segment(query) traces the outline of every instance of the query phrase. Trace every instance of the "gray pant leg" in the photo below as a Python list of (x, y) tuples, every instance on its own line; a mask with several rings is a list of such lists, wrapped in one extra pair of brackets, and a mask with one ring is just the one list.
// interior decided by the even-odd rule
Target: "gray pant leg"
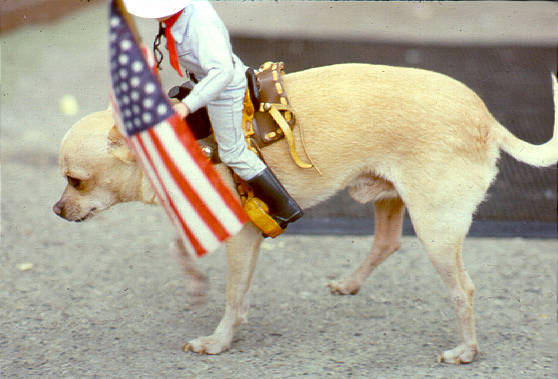
[(217, 142), (219, 155), (222, 162), (232, 169), (239, 176), (245, 180), (251, 179), (266, 168), (265, 164), (261, 161), (255, 153), (248, 149), (243, 133), (242, 126), (242, 120), (243, 102), (245, 90), (225, 91), (220, 98), (208, 104), (207, 108)]

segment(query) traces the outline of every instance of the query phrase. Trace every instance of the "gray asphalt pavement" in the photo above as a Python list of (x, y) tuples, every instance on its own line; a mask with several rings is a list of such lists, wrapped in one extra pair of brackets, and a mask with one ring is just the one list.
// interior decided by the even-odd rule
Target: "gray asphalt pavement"
[[(1, 378), (119, 377), (274, 378), (310, 377), (423, 378), (553, 378), (558, 375), (557, 358), (556, 302), (558, 242), (554, 239), (490, 238), (469, 238), (463, 247), (466, 266), (477, 288), (476, 303), (477, 328), (481, 352), (479, 360), (467, 366), (455, 367), (436, 363), (437, 354), (459, 343), (454, 312), (445, 289), (415, 237), (404, 237), (401, 250), (379, 268), (356, 296), (342, 297), (330, 295), (325, 283), (349, 273), (366, 256), (372, 236), (316, 236), (290, 235), (264, 242), (254, 282), (249, 323), (241, 327), (230, 351), (218, 356), (200, 356), (180, 351), (187, 340), (211, 333), (224, 311), (225, 255), (222, 249), (199, 261), (210, 282), (206, 304), (196, 305), (189, 300), (185, 279), (169, 250), (173, 231), (162, 209), (135, 204), (122, 204), (84, 223), (70, 223), (56, 217), (50, 210), (65, 186), (57, 165), (57, 146), (68, 127), (87, 114), (107, 107), (106, 8), (101, 6), (74, 13), (58, 24), (30, 26), (1, 36), (1, 113), (0, 368)], [(148, 34), (154, 25), (140, 22), (140, 30)]]
[[(189, 339), (212, 332), (224, 310), (225, 258), (222, 249), (198, 262), (210, 281), (207, 304), (195, 305), (189, 301), (185, 280), (167, 247), (173, 233), (161, 209), (132, 204), (122, 205), (84, 224), (71, 224), (52, 219), (46, 196), (28, 197), (30, 191), (20, 190), (9, 195), (12, 206), (4, 209), (0, 293), (0, 370), (3, 377), (102, 377), (291, 378), (295, 377), (440, 378), (552, 378), (556, 376), (556, 240), (470, 239), (465, 243), (465, 261), (477, 288), (476, 303), (477, 328), (481, 352), (479, 360), (467, 366), (455, 367), (436, 363), (436, 354), (458, 343), (456, 319), (447, 293), (415, 237), (404, 237), (402, 249), (380, 267), (355, 297), (332, 296), (324, 284), (351, 271), (367, 253), (372, 237), (287, 236), (265, 242), (255, 276), (249, 323), (241, 327), (231, 350), (218, 356), (199, 356), (179, 349)], [(6, 178), (34, 185), (36, 168), (22, 163), (6, 167)], [(55, 166), (41, 168), (49, 178), (41, 182), (56, 188)]]

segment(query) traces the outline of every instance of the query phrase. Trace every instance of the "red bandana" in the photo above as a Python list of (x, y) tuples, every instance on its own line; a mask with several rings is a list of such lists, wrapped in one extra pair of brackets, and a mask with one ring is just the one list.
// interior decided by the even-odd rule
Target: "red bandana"
[(174, 68), (181, 77), (184, 76), (180, 68), (174, 39), (171, 32), (171, 29), (173, 25), (180, 16), (183, 10), (181, 10), (169, 18), (167, 20), (163, 21), (165, 25), (165, 36), (167, 43), (167, 48), (169, 53), (170, 61), (171, 66)]

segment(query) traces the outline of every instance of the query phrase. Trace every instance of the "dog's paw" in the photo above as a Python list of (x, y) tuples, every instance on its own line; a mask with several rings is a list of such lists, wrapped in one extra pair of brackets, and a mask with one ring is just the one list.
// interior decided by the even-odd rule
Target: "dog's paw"
[(189, 342), (182, 347), (182, 350), (185, 352), (191, 351), (200, 354), (200, 355), (205, 354), (212, 355), (219, 354), (229, 349), (230, 345), (230, 342), (225, 342), (221, 339), (213, 335), (212, 336), (200, 337)]
[(474, 360), (478, 353), (478, 348), (475, 346), (470, 346), (463, 344), (451, 350), (445, 351), (438, 357), (438, 361), (444, 363), (457, 364), (455, 365), (470, 363)]
[(332, 294), (343, 295), (354, 295), (358, 293), (360, 289), (360, 284), (355, 281), (356, 280), (346, 279), (347, 280), (335, 281), (331, 281), (327, 284)]

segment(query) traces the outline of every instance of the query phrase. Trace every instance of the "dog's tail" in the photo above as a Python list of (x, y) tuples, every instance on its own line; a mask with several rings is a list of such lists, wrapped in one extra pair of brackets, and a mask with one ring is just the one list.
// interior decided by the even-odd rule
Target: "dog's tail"
[(533, 166), (542, 167), (550, 166), (558, 162), (558, 83), (555, 75), (552, 74), (553, 89), (554, 107), (555, 115), (553, 137), (547, 142), (541, 145), (533, 145), (518, 138), (502, 126), (498, 124), (497, 132), (501, 148), (516, 159)]

